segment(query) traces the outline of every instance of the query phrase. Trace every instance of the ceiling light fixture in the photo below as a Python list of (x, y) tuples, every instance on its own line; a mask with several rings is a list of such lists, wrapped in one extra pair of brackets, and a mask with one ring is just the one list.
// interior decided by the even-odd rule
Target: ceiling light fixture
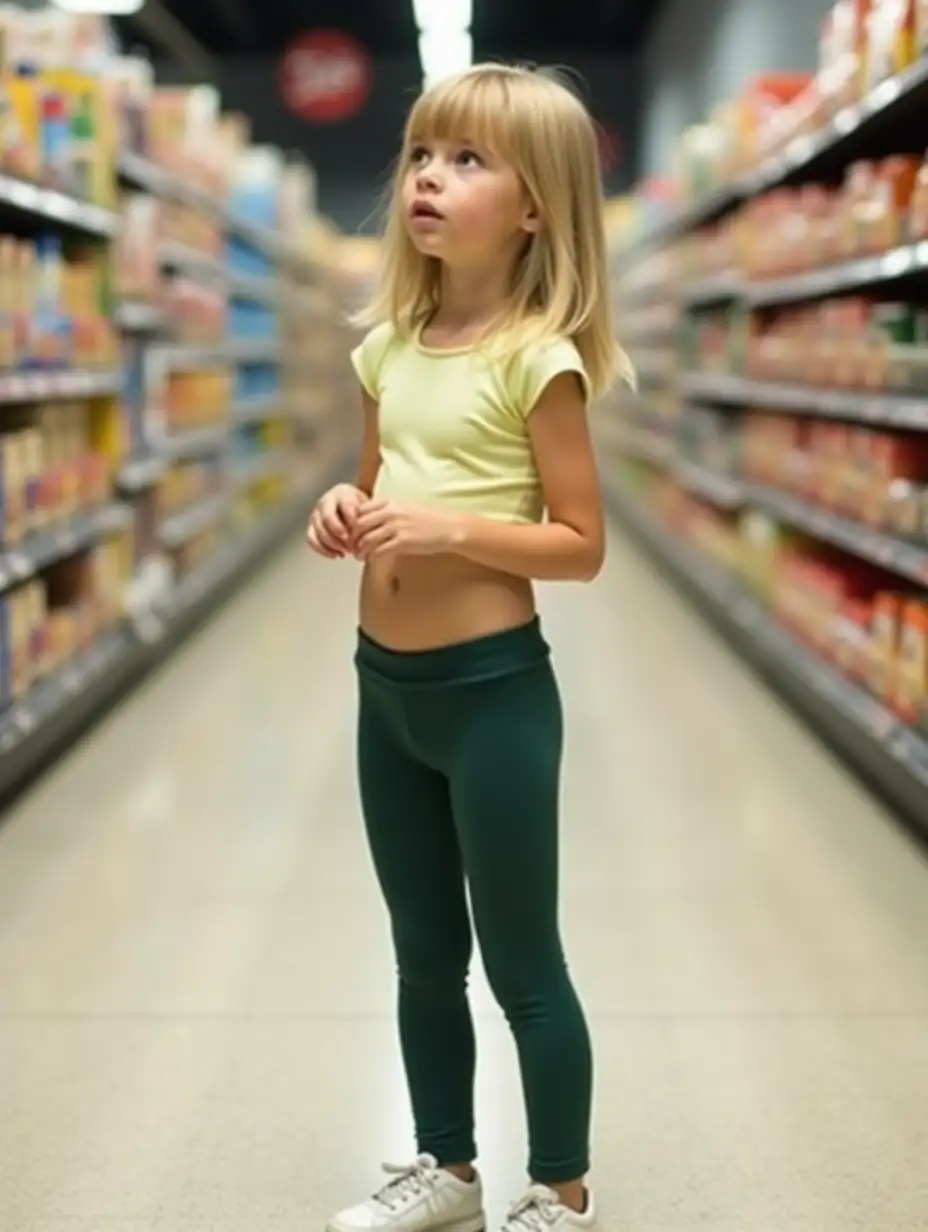
[(425, 86), (429, 87), (442, 79), (465, 70), (472, 64), (473, 54), (472, 38), (469, 31), (450, 31), (428, 30), (421, 33), (419, 37), (419, 55)]
[(444, 33), (465, 32), (470, 29), (473, 17), (473, 9), (472, 0), (413, 0), (414, 15), (417, 28), (421, 31), (440, 31)]
[(67, 12), (77, 14), (98, 14), (106, 16), (125, 16), (137, 13), (143, 8), (146, 0), (53, 0), (54, 4), (59, 8)]

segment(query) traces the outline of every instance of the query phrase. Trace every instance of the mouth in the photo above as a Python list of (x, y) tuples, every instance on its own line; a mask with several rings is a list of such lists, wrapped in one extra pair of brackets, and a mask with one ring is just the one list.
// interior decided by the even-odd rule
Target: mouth
[(430, 203), (426, 201), (418, 201), (413, 204), (411, 212), (412, 219), (423, 219), (442, 220), (444, 216)]

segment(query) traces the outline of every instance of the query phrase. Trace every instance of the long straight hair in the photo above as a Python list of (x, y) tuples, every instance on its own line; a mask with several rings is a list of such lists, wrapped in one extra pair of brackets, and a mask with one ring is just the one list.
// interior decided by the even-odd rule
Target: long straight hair
[(355, 319), (362, 325), (389, 321), (403, 335), (416, 330), (439, 308), (441, 261), (420, 253), (407, 233), (402, 210), (402, 185), (414, 148), (422, 141), (471, 139), (491, 148), (514, 169), (542, 222), (539, 231), (529, 236), (512, 272), (511, 292), (502, 318), (484, 344), (502, 358), (512, 358), (524, 345), (567, 337), (575, 343), (587, 372), (591, 397), (601, 396), (620, 378), (634, 386), (634, 369), (614, 335), (608, 280), (604, 211), (595, 126), (584, 105), (553, 71), (486, 63), (440, 82), (419, 97), (408, 116), (399, 163), (390, 188), (380, 278), (371, 302)]

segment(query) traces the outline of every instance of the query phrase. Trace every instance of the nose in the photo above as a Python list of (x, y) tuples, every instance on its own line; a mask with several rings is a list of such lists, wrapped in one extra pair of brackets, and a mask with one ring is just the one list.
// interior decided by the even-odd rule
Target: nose
[(440, 186), (440, 181), (436, 171), (434, 162), (432, 160), (424, 166), (419, 168), (416, 175), (416, 186), (418, 191), (437, 191)]

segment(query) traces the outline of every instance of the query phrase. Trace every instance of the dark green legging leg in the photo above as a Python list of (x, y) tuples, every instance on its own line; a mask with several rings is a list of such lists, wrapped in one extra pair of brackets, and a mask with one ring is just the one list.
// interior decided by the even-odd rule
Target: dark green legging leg
[(493, 991), (509, 1022), (517, 1045), (528, 1121), (531, 1178), (548, 1184), (577, 1179), (588, 1171), (592, 1064), (587, 1026), (564, 961), (558, 926), (558, 804), (562, 717), (556, 683), (547, 661), (493, 680), (404, 690), (362, 671), (358, 747), (362, 804), (374, 862), (390, 914), (399, 971), (399, 1017), (403, 1054), (420, 1148), (444, 1163), (467, 1162), (476, 1157), (473, 1130), (474, 1033), (465, 990), (471, 938), (465, 888), (466, 878), (484, 966)]

